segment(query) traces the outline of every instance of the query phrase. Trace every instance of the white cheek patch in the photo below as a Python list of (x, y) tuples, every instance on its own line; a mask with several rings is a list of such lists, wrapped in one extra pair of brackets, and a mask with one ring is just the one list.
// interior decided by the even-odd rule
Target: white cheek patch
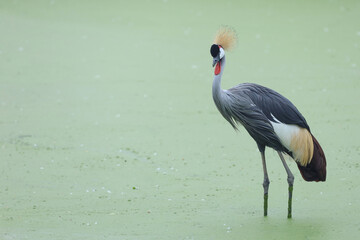
[(220, 59), (222, 59), (224, 57), (225, 53), (224, 49), (221, 47), (220, 48)]

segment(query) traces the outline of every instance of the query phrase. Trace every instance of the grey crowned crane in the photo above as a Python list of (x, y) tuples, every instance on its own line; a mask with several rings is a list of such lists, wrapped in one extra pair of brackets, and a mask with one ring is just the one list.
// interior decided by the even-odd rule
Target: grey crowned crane
[(264, 216), (267, 216), (268, 204), (268, 191), (270, 182), (267, 171), (265, 157), (265, 148), (269, 147), (276, 150), (287, 173), (288, 191), (288, 218), (292, 218), (292, 197), (294, 177), (286, 163), (283, 154), (289, 155), (296, 163), (304, 180), (309, 181), (326, 181), (326, 159), (323, 151), (320, 145), (311, 132), (310, 128), (305, 119), (295, 106), (286, 98), (275, 91), (261, 85), (250, 83), (243, 83), (224, 91), (221, 87), (221, 79), (224, 71), (226, 60), (225, 51), (232, 47), (236, 41), (235, 32), (228, 28), (222, 28), (216, 35), (214, 43), (211, 47), (210, 52), (213, 58), (213, 66), (215, 66), (214, 76), (212, 88), (213, 99), (217, 108), (222, 115), (231, 125), (237, 131), (239, 124), (244, 127), (255, 141), (261, 154), (264, 176), (263, 186), (264, 190)]

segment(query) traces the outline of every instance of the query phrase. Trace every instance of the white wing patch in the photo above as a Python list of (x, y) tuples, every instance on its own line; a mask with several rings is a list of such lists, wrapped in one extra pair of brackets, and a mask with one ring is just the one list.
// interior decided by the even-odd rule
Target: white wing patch
[(274, 119), (277, 122), (270, 121), (270, 122), (272, 125), (276, 134), (277, 135), (281, 142), (287, 149), (291, 151), (291, 142), (292, 138), (298, 134), (300, 130), (300, 127), (296, 125), (292, 125), (283, 123), (281, 122), (277, 119), (271, 114)]
[(272, 115), (275, 121), (276, 122), (270, 121), (274, 129), (275, 133), (278, 137), (285, 148), (292, 152), (293, 158), (296, 162), (300, 163), (301, 166), (305, 166), (311, 162), (313, 155), (314, 148), (313, 143), (312, 137), (309, 131), (296, 125), (282, 123)]

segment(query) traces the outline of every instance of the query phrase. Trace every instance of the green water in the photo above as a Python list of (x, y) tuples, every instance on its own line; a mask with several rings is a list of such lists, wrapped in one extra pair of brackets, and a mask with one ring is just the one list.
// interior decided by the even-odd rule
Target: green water
[[(273, 1), (96, 1), (0, 1), (0, 239), (285, 239), (355, 239), (360, 233), (359, 143), (360, 35), (360, 3), (356, 1)], [(237, 134), (217, 111), (211, 96), (213, 70), (209, 49), (218, 26), (231, 25), (238, 33), (239, 42), (235, 50), (227, 54), (227, 65), (223, 80), (223, 89), (242, 82), (254, 82), (273, 88), (292, 100), (305, 117), (324, 150), (328, 161), (328, 177), (326, 183), (308, 183), (302, 179), (295, 164), (289, 161), (289, 166), (295, 176), (293, 199), (293, 220), (287, 220), (287, 177), (277, 153), (269, 148), (266, 153), (270, 181), (268, 218), (263, 218), (262, 164), (256, 145), (243, 128)]]

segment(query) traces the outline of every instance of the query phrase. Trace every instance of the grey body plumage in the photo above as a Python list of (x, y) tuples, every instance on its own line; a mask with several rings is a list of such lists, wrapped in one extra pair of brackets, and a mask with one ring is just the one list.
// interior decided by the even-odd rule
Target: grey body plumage
[(226, 57), (224, 56), (221, 61), (221, 72), (214, 76), (213, 87), (213, 97), (215, 104), (222, 115), (232, 126), (234, 129), (238, 129), (237, 125), (240, 124), (244, 127), (256, 142), (261, 152), (263, 152), (267, 146), (279, 151), (292, 155), (290, 151), (284, 147), (280, 140), (277, 136), (270, 121), (276, 122), (278, 120), (287, 124), (295, 124), (309, 129), (305, 119), (293, 104), (287, 99), (278, 93), (268, 88), (252, 83), (243, 83), (226, 90), (221, 89), (221, 77), (225, 67)]

